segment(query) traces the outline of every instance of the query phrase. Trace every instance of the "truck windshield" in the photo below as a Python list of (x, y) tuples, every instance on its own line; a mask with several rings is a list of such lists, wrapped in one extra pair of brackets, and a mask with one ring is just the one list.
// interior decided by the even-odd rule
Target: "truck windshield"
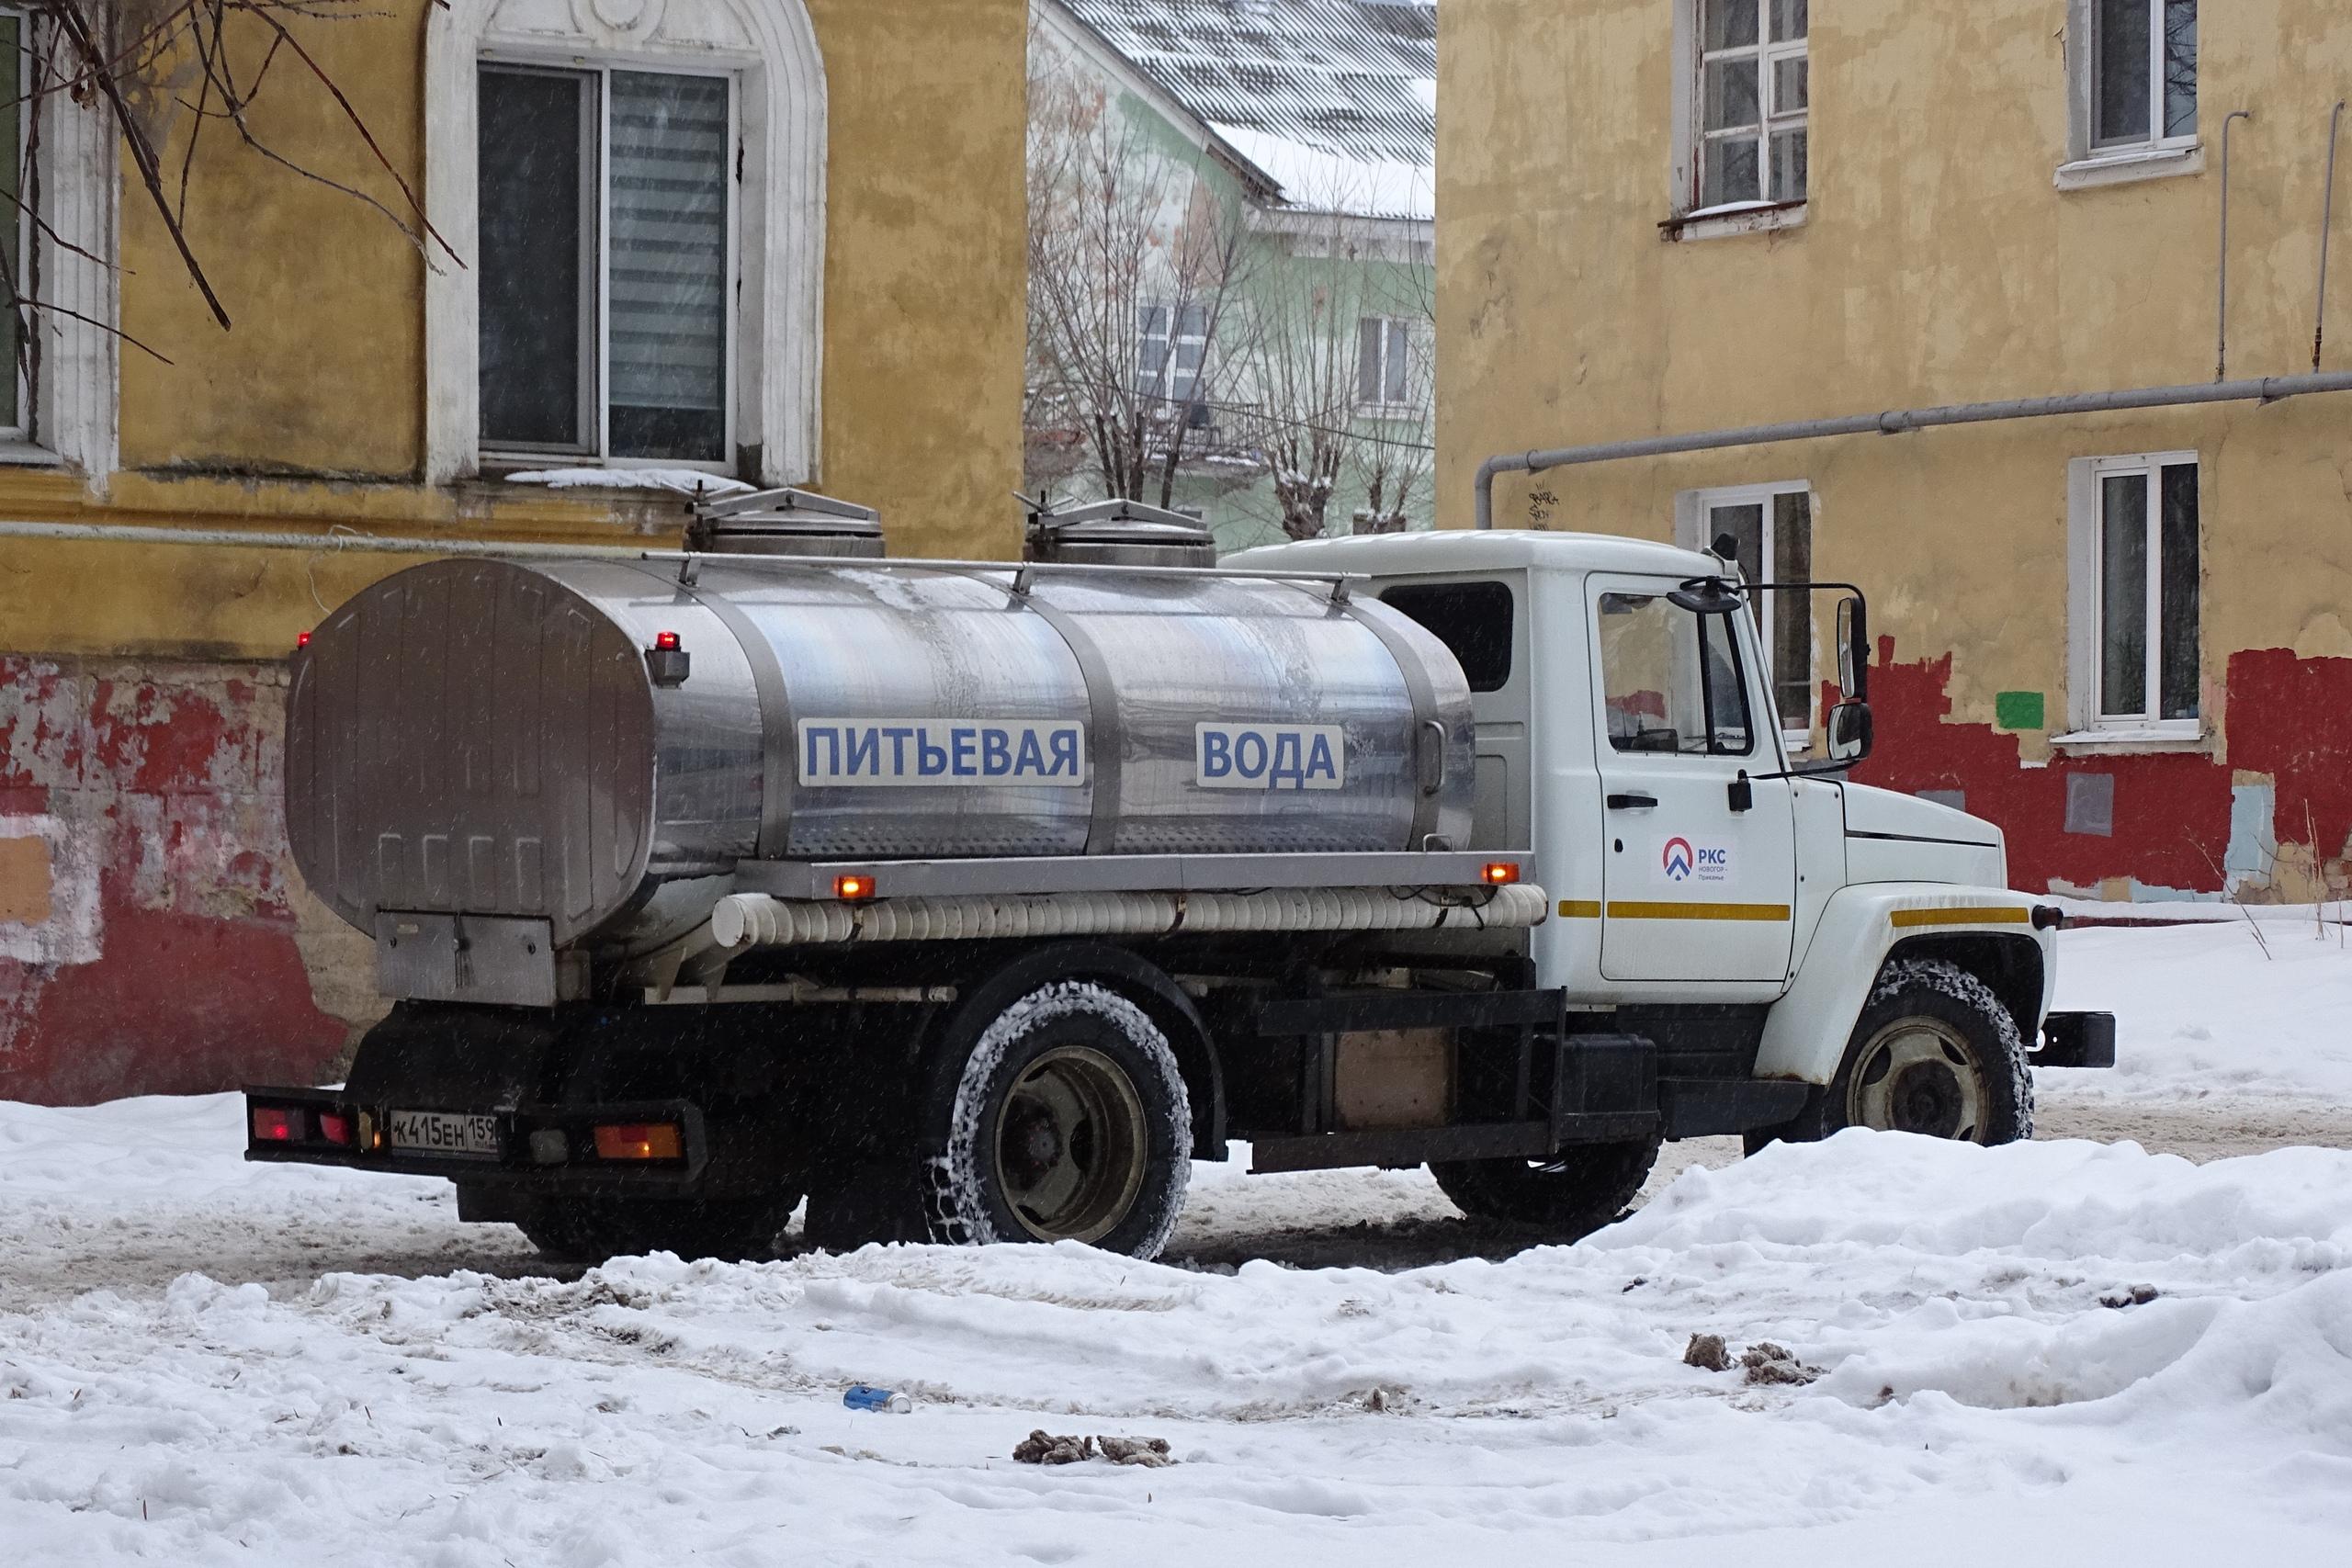
[(1679, 607), (1664, 595), (1604, 594), (1598, 600), (1607, 731), (1612, 749), (1621, 753), (1747, 756), (1754, 750), (1753, 730), (1737, 648), (1728, 613), (1701, 614)]

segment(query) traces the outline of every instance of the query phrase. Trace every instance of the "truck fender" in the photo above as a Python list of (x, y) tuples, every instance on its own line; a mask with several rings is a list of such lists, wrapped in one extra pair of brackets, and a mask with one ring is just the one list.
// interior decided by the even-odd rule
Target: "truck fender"
[(1801, 959), (1792, 985), (1766, 1019), (1754, 1076), (1826, 1085), (1836, 1077), (1855, 1024), (1883, 966), (1898, 951), (1951, 956), (1986, 980), (2018, 1015), (2020, 1034), (2030, 1045), (2047, 1011), (2055, 976), (2052, 933), (2035, 925), (2031, 897), (2015, 892), (1926, 883), (1878, 883), (1847, 886), (1831, 895)]
[(1102, 942), (1063, 942), (1029, 949), (967, 985), (944, 1027), (937, 1032), (926, 1059), (922, 1083), (937, 1114), (925, 1118), (924, 1126), (944, 1125), (944, 1107), (952, 1103), (966, 1057), (992, 1021), (1015, 1000), (1042, 986), (1061, 980), (1082, 979), (1103, 983), (1142, 1008), (1168, 1038), (1192, 1103), (1195, 1158), (1226, 1159), (1226, 1103), (1221, 1066), (1210, 1031), (1192, 998), (1159, 966), (1125, 949)]

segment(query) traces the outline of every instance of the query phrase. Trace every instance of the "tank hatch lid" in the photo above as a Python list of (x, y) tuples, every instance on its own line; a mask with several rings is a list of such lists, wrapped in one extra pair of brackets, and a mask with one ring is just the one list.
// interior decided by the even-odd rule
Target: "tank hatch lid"
[(1033, 506), (1027, 541), (1029, 558), (1039, 561), (1095, 562), (1129, 565), (1215, 566), (1216, 554), (1213, 535), (1203, 518), (1132, 501), (1114, 499), (1057, 512)]
[(689, 551), (775, 555), (831, 555), (879, 559), (886, 552), (878, 511), (799, 489), (788, 487), (754, 492), (697, 498), (691, 505), (686, 547)]

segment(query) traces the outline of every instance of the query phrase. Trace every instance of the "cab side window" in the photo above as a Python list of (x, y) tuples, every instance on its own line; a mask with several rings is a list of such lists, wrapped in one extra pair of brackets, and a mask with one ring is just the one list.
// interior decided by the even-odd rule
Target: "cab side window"
[(1611, 745), (1616, 752), (1747, 757), (1754, 751), (1754, 734), (1737, 646), (1727, 614), (1699, 614), (1677, 605), (1665, 596), (1604, 593), (1598, 602), (1606, 728)]
[(1381, 594), (1382, 602), (1403, 613), (1443, 642), (1463, 667), (1473, 693), (1497, 692), (1510, 682), (1513, 659), (1513, 604), (1510, 588), (1501, 581), (1484, 581), (1415, 584), (1394, 587)]

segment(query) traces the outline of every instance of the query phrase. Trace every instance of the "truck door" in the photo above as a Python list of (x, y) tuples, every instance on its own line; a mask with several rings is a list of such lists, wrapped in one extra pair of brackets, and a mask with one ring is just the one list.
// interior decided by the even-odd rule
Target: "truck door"
[(1749, 614), (1734, 600), (1696, 595), (1658, 579), (1594, 576), (1589, 583), (1599, 732), (1596, 748), (1604, 809), (1601, 975), (1613, 981), (1783, 982), (1790, 963), (1795, 885), (1792, 795), (1786, 780), (1751, 781), (1747, 808), (1739, 810), (1734, 785), (1741, 773), (1777, 773), (1782, 766), (1771, 706), (1762, 697)]

